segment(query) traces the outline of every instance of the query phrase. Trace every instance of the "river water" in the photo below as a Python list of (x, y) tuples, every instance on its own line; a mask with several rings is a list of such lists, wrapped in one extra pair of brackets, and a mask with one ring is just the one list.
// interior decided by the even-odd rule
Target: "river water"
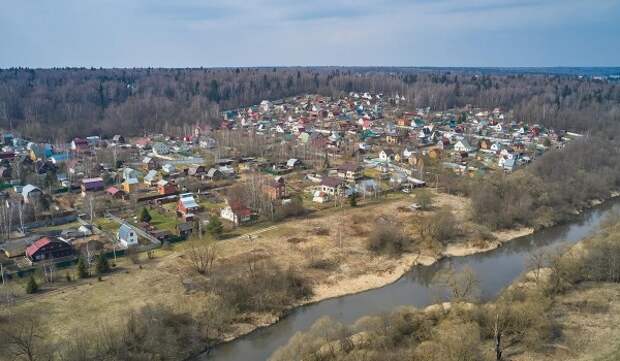
[(573, 244), (598, 230), (601, 222), (608, 215), (620, 211), (620, 200), (615, 200), (586, 211), (571, 223), (553, 227), (537, 232), (533, 235), (514, 240), (495, 250), (477, 255), (444, 259), (430, 266), (416, 266), (398, 281), (384, 287), (367, 291), (357, 294), (340, 297), (297, 308), (275, 325), (257, 330), (248, 335), (217, 347), (208, 354), (201, 355), (198, 360), (237, 361), (266, 360), (277, 349), (286, 343), (296, 332), (306, 330), (318, 319), (324, 316), (328, 316), (345, 323), (352, 323), (363, 316), (377, 314), (393, 310), (396, 306), (409, 305), (423, 307), (437, 302), (443, 293), (432, 281), (437, 273), (450, 269), (457, 272), (465, 267), (472, 269), (478, 278), (482, 299), (494, 298), (504, 287), (509, 285), (526, 269), (529, 257), (534, 252), (553, 251)]

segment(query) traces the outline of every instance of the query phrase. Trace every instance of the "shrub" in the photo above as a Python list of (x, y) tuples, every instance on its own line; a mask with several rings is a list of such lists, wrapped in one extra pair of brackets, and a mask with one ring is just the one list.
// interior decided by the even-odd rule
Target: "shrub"
[(404, 251), (411, 243), (411, 239), (405, 235), (398, 225), (389, 223), (385, 224), (378, 224), (375, 228), (369, 235), (366, 242), (366, 248), (374, 252), (381, 253), (399, 254)]
[(30, 277), (27, 282), (25, 288), (27, 294), (32, 294), (37, 292), (38, 290), (38, 285), (35, 279), (34, 280), (34, 275), (31, 274)]
[(89, 273), (87, 264), (83, 257), (79, 257), (78, 261), (77, 266), (78, 277), (82, 279), (89, 277)]
[(207, 224), (206, 229), (207, 233), (215, 238), (219, 238), (222, 235), (223, 231), (223, 226), (221, 222), (217, 216), (211, 216), (209, 219), (209, 223)]
[(101, 254), (96, 256), (96, 271), (98, 275), (104, 274), (109, 272), (110, 268), (109, 263), (107, 259), (104, 255)]

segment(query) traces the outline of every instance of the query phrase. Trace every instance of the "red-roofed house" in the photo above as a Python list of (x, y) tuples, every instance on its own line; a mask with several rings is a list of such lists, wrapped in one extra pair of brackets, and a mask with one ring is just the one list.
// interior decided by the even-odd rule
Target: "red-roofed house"
[(242, 224), (251, 221), (253, 213), (251, 209), (237, 202), (230, 202), (226, 207), (221, 210), (220, 215), (223, 218), (232, 222), (236, 225)]
[(38, 240), (26, 248), (26, 257), (32, 261), (35, 262), (66, 257), (74, 255), (74, 251), (71, 245), (55, 237), (45, 237)]

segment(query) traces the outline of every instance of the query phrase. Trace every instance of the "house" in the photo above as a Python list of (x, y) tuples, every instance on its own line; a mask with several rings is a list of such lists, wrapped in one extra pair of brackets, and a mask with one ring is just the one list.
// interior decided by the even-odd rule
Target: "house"
[(127, 248), (138, 245), (138, 235), (132, 227), (127, 224), (123, 223), (119, 228), (117, 233), (117, 237), (119, 241), (123, 246)]
[(206, 169), (204, 166), (200, 165), (195, 165), (188, 168), (188, 175), (193, 176), (200, 176), (206, 173)]
[(191, 193), (185, 193), (180, 195), (177, 204), (177, 213), (185, 218), (189, 218), (193, 217), (193, 212), (199, 211), (200, 207), (196, 201)]
[(362, 177), (362, 169), (360, 165), (354, 162), (349, 162), (342, 165), (337, 168), (337, 173), (339, 177), (348, 181), (355, 181)]
[(225, 176), (224, 176), (223, 172), (216, 168), (210, 168), (206, 175), (207, 177), (213, 181), (224, 179)]
[(330, 198), (329, 194), (326, 193), (322, 191), (315, 191), (313, 195), (313, 197), (312, 201), (316, 203), (324, 203), (329, 202)]
[(227, 202), (227, 206), (223, 208), (220, 212), (221, 218), (231, 221), (233, 224), (238, 225), (250, 222), (252, 218), (253, 213), (251, 209), (245, 206), (238, 202)]
[(12, 168), (9, 166), (0, 166), (0, 178), (11, 178), (12, 172)]
[(189, 222), (185, 222), (183, 223), (177, 224), (176, 228), (180, 237), (186, 238), (190, 236), (192, 234), (194, 226), (193, 223)]
[(161, 195), (168, 195), (173, 194), (177, 192), (177, 188), (175, 184), (171, 182), (164, 180), (160, 180), (157, 184), (158, 193)]
[(333, 196), (334, 195), (341, 195), (344, 191), (345, 184), (343, 180), (339, 178), (331, 177), (324, 177), (321, 181), (320, 185), (321, 191)]
[(302, 164), (301, 160), (293, 158), (290, 159), (289, 158), (286, 164), (289, 169), (298, 168), (302, 166)]
[(26, 203), (33, 203), (39, 200), (41, 197), (43, 193), (39, 188), (33, 185), (29, 184), (23, 187), (21, 193), (25, 204)]
[(59, 165), (69, 160), (70, 159), (69, 154), (65, 153), (58, 153), (60, 154), (55, 154), (51, 156), (48, 158), (51, 163), (55, 165)]
[(283, 177), (277, 175), (274, 180), (263, 185), (263, 191), (273, 200), (281, 199), (286, 196), (286, 192), (285, 181)]
[(33, 262), (37, 262), (46, 260), (50, 260), (73, 256), (74, 255), (74, 251), (71, 245), (66, 242), (59, 239), (59, 238), (49, 236), (41, 238), (26, 248), (25, 254), (28, 259)]
[(122, 184), (122, 188), (125, 193), (129, 194), (134, 192), (138, 189), (139, 185), (139, 180), (136, 178), (132, 177), (125, 180)]
[(118, 135), (114, 135), (112, 139), (113, 143), (118, 144), (124, 144), (125, 142), (125, 137), (122, 135), (116, 134)]
[(113, 198), (116, 199), (123, 199), (125, 196), (125, 192), (117, 188), (118, 187), (111, 186), (106, 189), (105, 192)]
[(167, 163), (162, 166), (162, 171), (167, 174), (171, 174), (175, 172), (176, 171), (176, 167), (175, 165), (170, 163)]
[(159, 163), (155, 158), (149, 157), (144, 157), (142, 161), (143, 166), (148, 170), (155, 170), (159, 168)]
[(463, 139), (464, 140), (459, 140), (454, 146), (454, 150), (458, 152), (465, 152), (469, 153), (474, 151), (477, 149), (472, 146), (472, 144), (471, 146), (467, 140)]
[(379, 159), (381, 159), (383, 161), (393, 161), (394, 159), (394, 151), (391, 149), (383, 149), (379, 154)]
[(156, 184), (158, 178), (158, 174), (156, 170), (149, 170), (149, 171), (143, 180), (144, 184), (149, 185), (147, 186), (152, 186)]
[(102, 178), (101, 177), (98, 177), (94, 178), (86, 178), (82, 180), (81, 187), (83, 193), (100, 191), (104, 189), (104, 182)]
[(76, 152), (78, 152), (78, 153), (87, 151), (89, 148), (89, 144), (87, 140), (86, 139), (78, 138), (74, 138), (71, 143), (71, 149)]

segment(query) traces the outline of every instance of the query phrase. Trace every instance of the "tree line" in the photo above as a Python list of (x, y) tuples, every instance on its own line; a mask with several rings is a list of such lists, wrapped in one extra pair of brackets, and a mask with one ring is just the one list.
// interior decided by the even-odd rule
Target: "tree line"
[(0, 127), (15, 130), (36, 139), (61, 142), (75, 136), (90, 134), (112, 135), (121, 132), (127, 135), (140, 135), (148, 131), (185, 133), (188, 125), (199, 124), (219, 126), (221, 110), (258, 104), (263, 99), (273, 100), (302, 94), (311, 93), (333, 96), (353, 91), (381, 92), (391, 96), (397, 94), (405, 96), (410, 106), (442, 110), (467, 105), (513, 109), (515, 119), (530, 122), (539, 122), (555, 127), (582, 130), (608, 125), (611, 120), (617, 120), (617, 107), (620, 100), (620, 86), (613, 82), (557, 75), (491, 74), (478, 74), (470, 70), (438, 71), (422, 71), (404, 68), (309, 68), (137, 69), (94, 69), (78, 68), (56, 69), (0, 69)]

